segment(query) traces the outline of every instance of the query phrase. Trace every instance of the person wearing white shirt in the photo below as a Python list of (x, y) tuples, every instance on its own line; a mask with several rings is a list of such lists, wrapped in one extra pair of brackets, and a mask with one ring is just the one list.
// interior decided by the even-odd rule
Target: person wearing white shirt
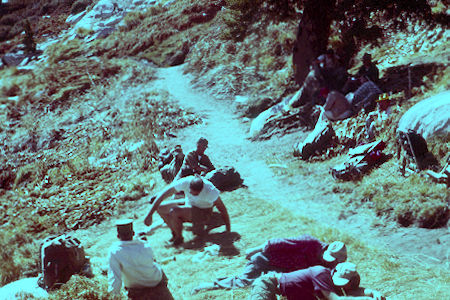
[[(229, 216), (226, 208), (220, 197), (220, 192), (212, 183), (198, 175), (195, 175), (182, 178), (174, 181), (157, 196), (149, 212), (144, 221), (145, 225), (150, 226), (152, 223), (152, 215), (156, 210), (172, 231), (172, 241), (174, 245), (180, 245), (183, 241), (182, 230), (183, 226), (183, 222), (189, 222), (193, 223), (193, 233), (200, 236), (204, 233), (205, 225), (212, 214), (213, 207), (216, 207), (219, 211), (225, 224), (227, 233), (231, 230)], [(181, 201), (170, 201), (166, 204), (160, 205), (163, 200), (179, 192), (184, 192), (186, 198)]]
[(120, 295), (123, 284), (127, 291), (129, 299), (145, 299), (174, 300), (167, 286), (167, 278), (164, 274), (161, 268), (154, 260), (154, 255), (152, 249), (149, 244), (139, 240), (133, 240), (134, 233), (133, 228), (133, 220), (127, 219), (116, 222), (119, 241), (111, 247), (109, 257), (109, 267), (108, 274), (109, 292), (116, 296)]

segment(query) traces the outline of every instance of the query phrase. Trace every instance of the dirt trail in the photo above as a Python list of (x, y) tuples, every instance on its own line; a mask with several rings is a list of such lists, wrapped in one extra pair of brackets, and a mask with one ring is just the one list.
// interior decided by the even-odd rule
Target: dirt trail
[(232, 100), (217, 100), (210, 96), (191, 87), (189, 75), (183, 75), (182, 66), (159, 69), (157, 80), (153, 83), (155, 88), (167, 90), (179, 103), (181, 107), (190, 109), (202, 117), (204, 123), (178, 131), (175, 138), (170, 138), (164, 141), (162, 146), (181, 144), (185, 152), (193, 148), (198, 137), (205, 136), (210, 142), (207, 152), (216, 167), (228, 165), (234, 166), (240, 173), (251, 194), (257, 197), (278, 203), (293, 212), (308, 217), (332, 227), (336, 227), (351, 235), (355, 236), (372, 247), (385, 248), (390, 252), (422, 264), (435, 264), (447, 268), (450, 262), (449, 257), (450, 233), (448, 228), (431, 230), (420, 228), (403, 228), (394, 223), (377, 218), (372, 211), (362, 209), (355, 212), (347, 212), (338, 194), (326, 194), (311, 188), (305, 175), (299, 175), (294, 178), (283, 178), (274, 174), (274, 169), (284, 166), (267, 164), (266, 158), (277, 153), (291, 153), (294, 142), (304, 138), (305, 133), (299, 132), (265, 141), (250, 141), (247, 137), (248, 124), (243, 123), (241, 119), (236, 116)]

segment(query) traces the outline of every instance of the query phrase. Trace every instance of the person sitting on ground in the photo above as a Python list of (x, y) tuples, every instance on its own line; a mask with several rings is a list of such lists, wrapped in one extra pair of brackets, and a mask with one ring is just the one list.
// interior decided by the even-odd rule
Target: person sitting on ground
[(350, 102), (343, 94), (336, 91), (332, 91), (327, 95), (325, 104), (323, 107), (323, 111), (328, 120), (334, 121), (338, 120), (342, 120), (347, 118), (353, 115), (354, 113), (352, 104)]
[[(226, 208), (220, 197), (220, 192), (212, 183), (198, 175), (194, 175), (176, 180), (163, 190), (156, 198), (149, 212), (144, 221), (145, 225), (150, 226), (152, 223), (152, 215), (156, 210), (172, 232), (172, 240), (174, 246), (183, 243), (183, 238), (182, 234), (183, 222), (192, 222), (194, 234), (201, 236), (204, 234), (205, 226), (212, 214), (214, 205), (219, 211), (225, 224), (227, 233), (231, 230), (229, 216)], [(182, 200), (174, 200), (164, 205), (160, 205), (163, 200), (180, 191), (184, 192), (186, 198)]]
[(343, 262), (347, 259), (347, 252), (345, 244), (339, 241), (335, 241), (329, 245), (309, 235), (305, 234), (295, 238), (276, 238), (268, 240), (265, 244), (246, 250), (246, 256), (249, 261), (246, 265), (244, 271), (241, 275), (228, 277), (220, 278), (213, 282), (205, 282), (194, 288), (192, 292), (196, 293), (202, 290), (226, 289), (241, 288), (249, 285), (262, 274), (270, 271), (283, 272), (289, 272), (317, 265), (321, 265), (332, 268), (338, 263)]
[(313, 266), (308, 268), (287, 273), (270, 272), (260, 277), (254, 282), (249, 300), (277, 300), (276, 295), (283, 295), (289, 300), (314, 300), (318, 299), (339, 300), (351, 299), (384, 300), (385, 298), (380, 292), (370, 289), (360, 287), (360, 276), (357, 271), (355, 264), (348, 262), (338, 264), (333, 270), (320, 266)]
[(322, 105), (324, 102), (324, 98), (318, 97), (321, 90), (340, 90), (347, 80), (347, 73), (340, 63), (339, 57), (335, 54), (333, 50), (329, 49), (323, 54), (317, 57), (311, 64), (309, 72), (305, 79), (297, 96), (291, 100), (292, 102), (292, 107), (299, 107), (301, 106), (318, 104)]
[(203, 175), (215, 169), (208, 156), (204, 153), (208, 146), (208, 142), (205, 138), (201, 137), (197, 142), (197, 146), (195, 150), (189, 152), (184, 158), (183, 163), (178, 174), (175, 179), (179, 179), (188, 176), (196, 174)]
[(346, 99), (347, 98), (351, 104), (355, 113), (359, 111), (364, 108), (367, 112), (373, 110), (376, 106), (376, 99), (378, 99), (379, 95), (382, 94), (382, 90), (372, 81), (370, 81), (368, 77), (364, 76), (360, 78), (361, 85), (354, 93), (350, 93), (346, 95)]
[(362, 58), (363, 64), (358, 71), (356, 75), (358, 77), (366, 77), (371, 81), (375, 83), (378, 83), (379, 77), (379, 71), (377, 67), (372, 61), (372, 59), (371, 54), (367, 53), (365, 53)]
[(346, 82), (348, 77), (348, 73), (344, 67), (340, 62), (339, 56), (335, 54), (333, 49), (328, 49), (324, 55), (320, 55), (317, 59), (317, 62), (320, 68), (320, 72), (323, 79), (323, 86), (329, 90), (334, 90), (341, 91)]
[(152, 248), (146, 243), (140, 240), (133, 240), (134, 233), (133, 226), (133, 220), (127, 219), (116, 222), (117, 234), (120, 241), (111, 248), (109, 256), (109, 268), (108, 273), (109, 291), (114, 295), (119, 297), (123, 281), (129, 299), (147, 299), (174, 300), (167, 286), (168, 280), (161, 268), (154, 260)]
[(185, 156), (182, 149), (180, 145), (176, 145), (173, 149), (163, 149), (159, 154), (158, 160), (159, 160), (158, 164), (158, 168), (164, 181), (167, 183), (171, 183), (179, 172), (183, 163)]
[(371, 61), (371, 56), (369, 53), (365, 53), (362, 59), (363, 63), (354, 77), (349, 77), (347, 81), (341, 91), (346, 94), (350, 92), (353, 92), (359, 88), (363, 84), (367, 81), (371, 81), (375, 84), (378, 84), (379, 78), (379, 71), (375, 64)]

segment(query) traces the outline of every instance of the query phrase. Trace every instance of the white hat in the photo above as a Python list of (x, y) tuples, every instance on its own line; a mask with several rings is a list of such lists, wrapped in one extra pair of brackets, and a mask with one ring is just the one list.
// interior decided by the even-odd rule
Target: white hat
[(344, 262), (347, 258), (347, 251), (346, 246), (343, 242), (339, 241), (334, 241), (336, 242), (331, 243), (326, 250), (323, 255), (323, 259), (328, 262), (332, 262), (337, 261), (338, 263), (340, 262)]
[(335, 272), (332, 277), (332, 278), (334, 285), (339, 286), (344, 286), (348, 284), (352, 281), (352, 285), (359, 286), (360, 277), (356, 269), (356, 265), (350, 262), (345, 262), (343, 263), (339, 263), (335, 268)]

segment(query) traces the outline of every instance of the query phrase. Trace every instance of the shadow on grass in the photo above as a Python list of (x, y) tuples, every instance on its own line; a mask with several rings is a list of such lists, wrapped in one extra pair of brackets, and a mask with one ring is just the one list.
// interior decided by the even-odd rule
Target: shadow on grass
[[(219, 245), (220, 249), (219, 250), (220, 255), (229, 256), (235, 256), (240, 254), (240, 251), (235, 247), (234, 242), (240, 239), (241, 235), (236, 232), (218, 232), (210, 233), (210, 231), (216, 228), (221, 227), (224, 223), (219, 213), (214, 212), (209, 221), (207, 225), (205, 235), (197, 236), (193, 239), (184, 243), (182, 248), (189, 249), (203, 249), (206, 245), (211, 243)], [(186, 229), (188, 230), (192, 230), (192, 226)]]

